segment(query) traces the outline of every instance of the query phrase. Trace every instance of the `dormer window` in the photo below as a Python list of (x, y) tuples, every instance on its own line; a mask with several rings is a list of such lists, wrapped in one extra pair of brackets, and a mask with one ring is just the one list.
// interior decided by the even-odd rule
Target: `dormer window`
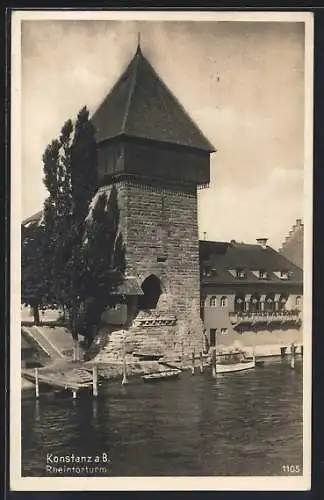
[(267, 271), (260, 270), (259, 273), (259, 279), (268, 279), (268, 275)]
[(203, 267), (202, 270), (202, 276), (205, 277), (210, 277), (211, 275), (211, 269), (208, 267)]
[(217, 272), (216, 268), (212, 267), (204, 267), (202, 270), (202, 276), (205, 277), (217, 276)]
[(243, 270), (238, 270), (240, 269), (236, 270), (236, 278), (241, 279), (247, 278), (246, 277), (246, 272)]
[(280, 279), (284, 280), (288, 280), (289, 278), (289, 273), (286, 271), (281, 271), (280, 275)]

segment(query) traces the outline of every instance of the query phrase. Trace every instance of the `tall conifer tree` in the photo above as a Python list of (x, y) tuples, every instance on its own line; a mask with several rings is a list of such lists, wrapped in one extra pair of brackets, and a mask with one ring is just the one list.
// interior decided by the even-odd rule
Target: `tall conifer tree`
[[(46, 264), (46, 295), (48, 302), (55, 302), (63, 306), (68, 310), (72, 335), (77, 340), (80, 332), (92, 339), (93, 333), (93, 326), (98, 327), (100, 322), (100, 316), (107, 302), (109, 291), (121, 277), (124, 267), (124, 251), (122, 235), (118, 233), (119, 216), (116, 190), (113, 189), (108, 198), (97, 196), (93, 198), (98, 188), (97, 150), (94, 127), (91, 122), (87, 108), (83, 107), (78, 114), (75, 125), (69, 119), (63, 126), (59, 137), (48, 145), (43, 155), (44, 175), (44, 183), (49, 194), (43, 206), (42, 243), (42, 255)], [(90, 203), (94, 200), (91, 224), (88, 218)], [(81, 326), (80, 318), (85, 320)]]

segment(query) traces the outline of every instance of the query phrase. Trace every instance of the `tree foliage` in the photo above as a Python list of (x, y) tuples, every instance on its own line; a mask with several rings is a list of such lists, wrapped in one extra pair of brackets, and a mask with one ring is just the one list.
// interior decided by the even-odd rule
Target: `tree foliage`
[[(42, 277), (34, 275), (33, 279), (40, 281), (39, 288), (46, 291), (47, 300), (62, 305), (69, 311), (70, 327), (74, 338), (78, 339), (78, 333), (82, 333), (91, 340), (94, 327), (98, 326), (100, 315), (107, 303), (109, 291), (121, 277), (124, 270), (123, 265), (124, 260), (122, 235), (118, 232), (119, 220), (117, 193), (115, 189), (111, 189), (109, 196), (99, 194), (98, 189), (97, 147), (95, 140), (95, 131), (86, 107), (82, 107), (74, 124), (71, 120), (65, 121), (58, 139), (53, 140), (47, 147), (43, 155), (44, 183), (48, 193), (43, 209), (43, 222), (39, 231), (42, 236), (42, 242), (35, 253), (41, 257), (46, 264), (46, 272)], [(36, 261), (32, 257), (30, 268), (35, 270)]]
[(21, 280), (22, 284), (21, 289), (21, 296), (23, 304), (32, 306), (35, 324), (39, 324), (39, 308), (42, 304), (49, 303), (48, 289), (50, 289), (48, 268), (46, 258), (46, 235), (42, 226), (34, 225), (28, 228), (21, 227), (22, 244), (21, 253), (21, 269), (22, 273)]

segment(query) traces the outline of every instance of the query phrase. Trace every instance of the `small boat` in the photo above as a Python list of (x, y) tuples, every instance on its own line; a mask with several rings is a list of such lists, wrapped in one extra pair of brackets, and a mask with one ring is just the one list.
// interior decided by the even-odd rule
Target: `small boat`
[[(263, 367), (265, 362), (264, 360), (255, 360), (255, 366), (258, 367)], [(251, 361), (254, 359), (252, 358), (254, 357), (250, 356), (246, 358), (247, 360)]]
[(146, 382), (156, 382), (170, 380), (178, 378), (181, 373), (181, 370), (168, 370), (170, 371), (165, 371), (157, 372), (145, 375), (142, 376), (143, 381)]
[(133, 353), (133, 357), (134, 356), (139, 358), (139, 361), (157, 361), (164, 357), (164, 355), (162, 354), (155, 354), (137, 353)]
[(220, 353), (217, 354), (216, 363), (216, 373), (228, 373), (246, 370), (250, 369), (255, 368), (256, 364), (255, 358), (247, 358), (244, 353), (245, 352), (239, 351), (232, 351), (234, 352)]

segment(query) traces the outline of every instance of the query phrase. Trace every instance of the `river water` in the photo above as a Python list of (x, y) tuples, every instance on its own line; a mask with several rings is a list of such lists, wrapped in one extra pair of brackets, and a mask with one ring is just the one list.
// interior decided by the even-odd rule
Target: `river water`
[[(108, 382), (101, 386), (99, 396), (95, 402), (87, 393), (74, 400), (70, 397), (56, 396), (52, 398), (44, 397), (37, 401), (32, 397), (22, 400), (22, 476), (63, 476), (88, 475), (121, 476), (150, 476), (285, 475), (287, 465), (302, 469), (302, 360), (297, 357), (294, 371), (290, 368), (288, 359), (267, 358), (263, 367), (238, 373), (218, 375), (215, 381), (207, 369), (202, 376), (198, 371), (195, 376), (185, 373), (177, 380), (145, 385), (142, 380), (133, 380), (126, 387), (117, 382)], [(82, 460), (82, 470), (78, 469)]]

